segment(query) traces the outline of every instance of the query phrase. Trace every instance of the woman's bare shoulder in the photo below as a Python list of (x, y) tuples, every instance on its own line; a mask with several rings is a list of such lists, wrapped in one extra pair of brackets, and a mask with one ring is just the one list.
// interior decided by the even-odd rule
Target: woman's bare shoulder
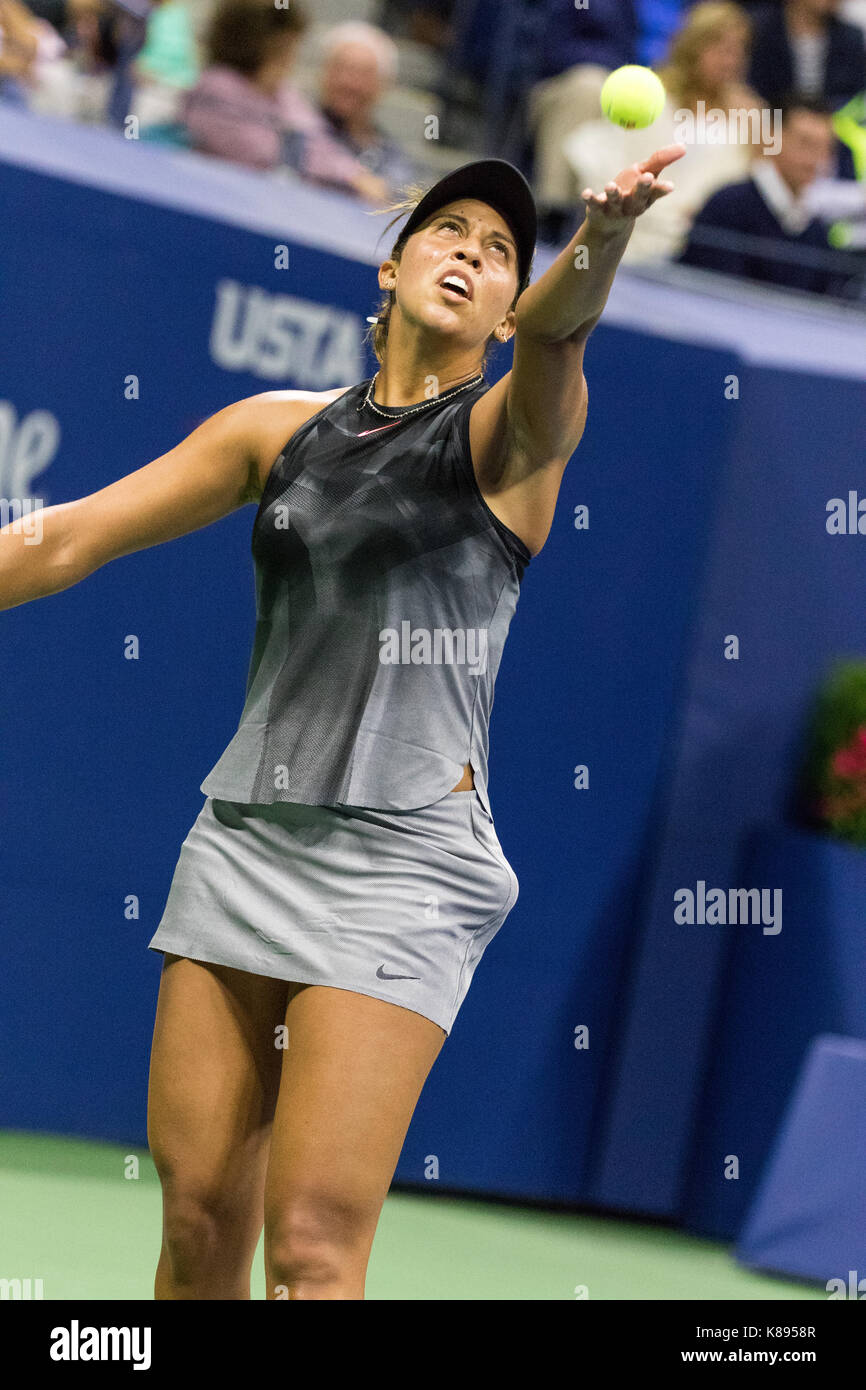
[(329, 404), (345, 394), (352, 387), (343, 387), (328, 391), (278, 390), (262, 392), (238, 401), (232, 408), (244, 416), (244, 428), (248, 433), (253, 463), (251, 479), (254, 489), (250, 500), (258, 500), (262, 493), (268, 476), (278, 455), (300, 427)]

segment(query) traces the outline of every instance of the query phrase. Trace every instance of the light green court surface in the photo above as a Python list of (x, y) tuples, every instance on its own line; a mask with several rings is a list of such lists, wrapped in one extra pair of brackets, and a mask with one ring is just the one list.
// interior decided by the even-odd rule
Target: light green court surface
[[(366, 1297), (377, 1300), (574, 1300), (577, 1286), (586, 1286), (589, 1299), (827, 1300), (824, 1288), (757, 1274), (739, 1268), (724, 1244), (685, 1235), (675, 1230), (616, 1217), (541, 1211), (479, 1200), (394, 1192), (386, 1201), (372, 1252)], [(41, 1279), (44, 1299), (151, 1299), (161, 1230), (161, 1192), (148, 1151), (38, 1134), (0, 1132), (0, 1278)], [(261, 1242), (253, 1269), (252, 1299), (265, 1299)], [(139, 1178), (125, 1178), (132, 1157), (138, 1159)]]

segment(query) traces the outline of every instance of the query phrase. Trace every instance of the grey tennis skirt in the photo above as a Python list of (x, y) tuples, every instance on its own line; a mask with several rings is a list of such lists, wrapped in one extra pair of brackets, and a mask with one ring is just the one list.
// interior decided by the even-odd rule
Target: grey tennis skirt
[(165, 910), (148, 948), (290, 981), (346, 989), (394, 1003), (426, 1016), (449, 1034), (483, 953), (518, 899), (519, 884), (477, 791), (451, 792), (424, 808), (395, 812), (343, 806), (308, 806), (297, 803), (245, 804), (208, 797), (181, 848)]

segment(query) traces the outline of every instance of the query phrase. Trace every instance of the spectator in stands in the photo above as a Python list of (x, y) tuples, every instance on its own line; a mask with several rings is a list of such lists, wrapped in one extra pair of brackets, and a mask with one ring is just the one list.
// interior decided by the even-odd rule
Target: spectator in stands
[(61, 61), (41, 76), (33, 105), (43, 113), (65, 115), (80, 119), (109, 123), (122, 128), (131, 114), (134, 92), (133, 63), (145, 41), (148, 20), (155, 0), (66, 0), (62, 5), (52, 4), (46, 11), (52, 18), (55, 36), (61, 29), (68, 51)]
[(35, 15), (19, 0), (0, 0), (0, 101), (27, 109), (31, 104), (32, 92), (44, 74), (62, 55), (67, 47), (49, 21)]
[(144, 46), (149, 18), (154, 8), (154, 0), (104, 0), (104, 13), (100, 16), (99, 25), (103, 40), (102, 57), (111, 70), (112, 78), (108, 94), (105, 116), (109, 123), (119, 128), (124, 128), (133, 106), (135, 86), (134, 79), (134, 61)]
[(206, 35), (208, 65), (196, 84), (181, 97), (180, 114), (195, 149), (253, 168), (273, 171), (288, 162), (307, 178), (352, 192), (377, 203), (388, 196), (387, 184), (331, 138), (324, 119), (287, 80), (295, 60), (298, 43), (309, 22), (295, 0), (288, 9), (275, 7), (273, 0), (220, 0)]
[[(840, 274), (837, 264), (826, 266), (833, 256), (828, 247), (828, 225), (814, 216), (808, 202), (809, 188), (831, 163), (834, 136), (830, 108), (812, 97), (790, 97), (783, 105), (782, 142), (778, 153), (755, 160), (749, 179), (717, 191), (697, 215), (681, 262), (752, 280), (823, 294), (841, 293), (851, 274)], [(798, 257), (797, 253), (805, 247), (807, 255)]]
[(839, 0), (784, 0), (783, 5), (762, 11), (755, 19), (749, 78), (752, 85), (770, 106), (780, 107), (784, 94), (795, 88), (805, 95), (823, 99), (834, 110), (866, 88), (866, 45), (862, 29), (838, 19)]
[(143, 124), (175, 121), (181, 93), (193, 85), (199, 76), (199, 65), (191, 12), (186, 0), (156, 0), (148, 18), (144, 45), (134, 63), (135, 94), (133, 108)]
[(397, 34), (436, 50), (445, 50), (453, 38), (451, 22), (455, 7), (455, 0), (381, 0), (378, 17), (378, 25), (391, 35)]
[(568, 137), (563, 148), (576, 174), (578, 189), (603, 186), (611, 168), (620, 169), (645, 158), (648, 151), (676, 142), (687, 144), (687, 152), (672, 172), (676, 195), (660, 201), (650, 218), (638, 219), (622, 263), (651, 263), (675, 257), (683, 250), (693, 217), (716, 189), (746, 177), (753, 158), (759, 153), (760, 146), (738, 141), (739, 122), (735, 122), (725, 142), (698, 141), (697, 136), (691, 145), (680, 134), (686, 116), (713, 111), (747, 111), (761, 107), (758, 96), (744, 85), (744, 75), (748, 59), (749, 21), (738, 5), (721, 0), (708, 0), (692, 7), (672, 42), (666, 63), (658, 70), (667, 90), (665, 109), (649, 130), (625, 130), (602, 118), (585, 124)]
[[(73, 25), (78, 5), (77, 0), (28, 0), (27, 8), (35, 17), (40, 18), (48, 22), (62, 37), (66, 38), (66, 31)], [(93, 0), (93, 8), (99, 8), (99, 0)]]
[(834, 126), (838, 140), (844, 151), (846, 158), (840, 162), (842, 166), (841, 173), (846, 177), (851, 177), (866, 183), (866, 89), (834, 113)]
[(398, 49), (393, 40), (380, 29), (367, 23), (350, 21), (333, 27), (324, 37), (324, 61), (319, 81), (318, 102), (330, 136), (350, 155), (357, 159), (373, 174), (384, 180), (391, 195), (399, 195), (418, 178), (418, 172), (402, 148), (376, 125), (376, 107), (397, 75)]
[(663, 60), (674, 34), (681, 26), (684, 11), (687, 7), (688, 0), (637, 0), (639, 29), (637, 62), (649, 66), (654, 66)]
[(71, 49), (88, 40), (95, 40), (98, 26), (98, 17), (103, 8), (103, 0), (29, 0), (27, 7), (34, 16), (48, 22)]
[(26, 83), (34, 65), (37, 49), (35, 26), (32, 17), (23, 5), (14, 0), (0, 0), (0, 100), (18, 106), (26, 107), (28, 103)]
[(842, 0), (839, 11), (839, 17), (844, 21), (859, 27), (866, 37), (866, 0)]
[(572, 168), (563, 151), (563, 140), (577, 127), (598, 117), (600, 92), (608, 72), (621, 65), (637, 61), (638, 24), (634, 0), (593, 0), (588, 8), (576, 9), (573, 0), (539, 0), (537, 20), (539, 43), (536, 65), (537, 81), (529, 93), (528, 120), (534, 143), (534, 188), (540, 216), (540, 234), (547, 240), (558, 240), (580, 194)]
[(55, 33), (63, 41), (64, 47), (56, 61), (45, 65), (39, 72), (31, 97), (32, 108), (44, 114), (100, 123), (104, 121), (114, 78), (115, 51), (111, 42), (111, 11), (103, 0), (32, 0), (33, 11), (52, 24)]

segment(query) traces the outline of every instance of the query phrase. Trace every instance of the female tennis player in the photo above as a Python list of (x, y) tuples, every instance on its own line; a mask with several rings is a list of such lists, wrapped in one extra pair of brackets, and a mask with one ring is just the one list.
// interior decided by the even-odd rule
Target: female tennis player
[[(481, 955), (513, 907), (519, 885), (495, 834), (487, 791), (488, 722), (495, 676), (524, 570), (548, 537), (563, 472), (582, 435), (588, 406), (582, 360), (636, 219), (673, 188), (660, 174), (684, 150), (673, 145), (622, 172), (599, 193), (585, 190), (586, 218), (543, 277), (528, 287), (535, 242), (535, 205), (523, 175), (503, 160), (478, 160), (444, 177), (415, 205), (378, 277), (385, 296), (373, 342), (381, 367), (372, 379), (332, 392), (268, 391), (221, 409), (166, 455), (88, 497), (43, 510), (41, 544), (32, 546), (12, 523), (0, 532), (0, 609), (67, 589), (111, 560), (203, 528), (249, 501), (259, 503), (253, 531), (258, 623), (238, 732), (201, 786), (207, 800), (184, 842), (152, 949), (164, 952), (151, 1060), (147, 1135), (163, 1189), (163, 1239), (154, 1288), (156, 1299), (249, 1299), (251, 1265), (263, 1225), (268, 1299), (361, 1299), (376, 1226), (419, 1094), (460, 1008)], [(515, 337), (513, 370), (489, 388), (481, 371), (489, 344)]]

